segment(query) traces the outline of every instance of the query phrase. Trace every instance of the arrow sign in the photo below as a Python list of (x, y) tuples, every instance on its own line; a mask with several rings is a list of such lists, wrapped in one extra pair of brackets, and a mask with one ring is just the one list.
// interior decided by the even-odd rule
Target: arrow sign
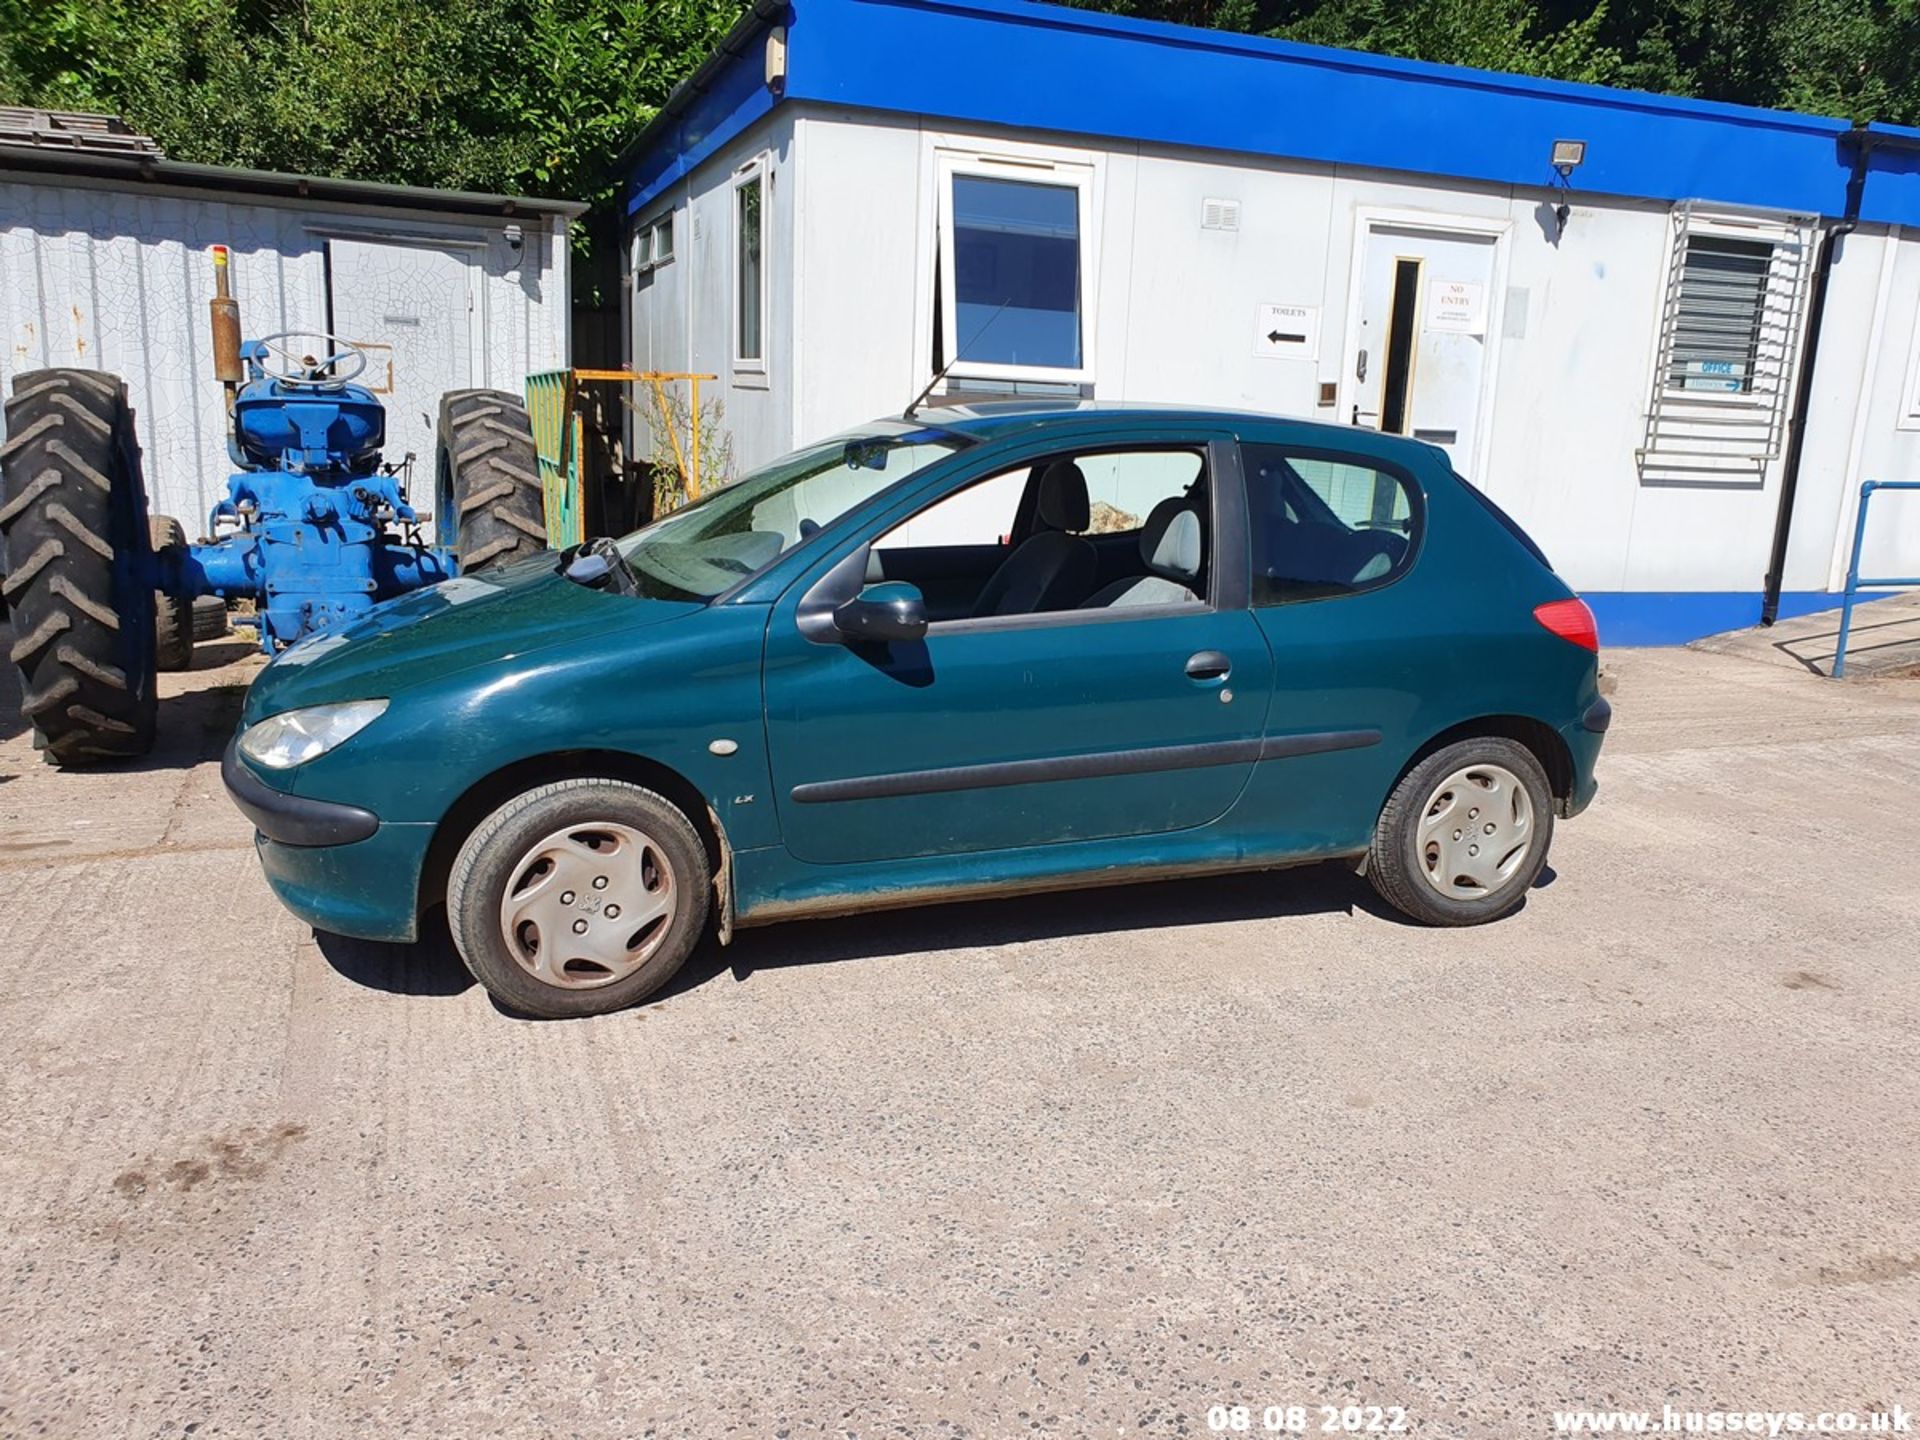
[(1261, 357), (1312, 361), (1318, 359), (1320, 319), (1319, 307), (1265, 303), (1256, 306), (1255, 353)]

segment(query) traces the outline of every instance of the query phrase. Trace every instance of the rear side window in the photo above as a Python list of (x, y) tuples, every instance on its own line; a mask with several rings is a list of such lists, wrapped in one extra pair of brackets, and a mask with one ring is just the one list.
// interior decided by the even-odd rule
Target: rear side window
[(1417, 492), (1405, 476), (1354, 457), (1268, 445), (1247, 445), (1242, 450), (1248, 484), (1252, 558), (1252, 602), (1259, 606), (1354, 594), (1390, 583), (1405, 571), (1417, 549), (1425, 513)]
[(1543, 566), (1549, 570), (1554, 568), (1548, 557), (1535, 541), (1489, 497), (1468, 481), (1456, 474), (1455, 478), (1463, 490), (1467, 493), (1517, 542)]

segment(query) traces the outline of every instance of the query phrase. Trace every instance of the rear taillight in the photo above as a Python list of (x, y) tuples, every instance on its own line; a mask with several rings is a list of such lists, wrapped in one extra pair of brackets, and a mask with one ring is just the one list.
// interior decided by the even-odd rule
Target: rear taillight
[(1546, 629), (1563, 640), (1596, 653), (1599, 649), (1596, 623), (1592, 612), (1583, 600), (1574, 597), (1542, 604), (1534, 609), (1534, 617)]

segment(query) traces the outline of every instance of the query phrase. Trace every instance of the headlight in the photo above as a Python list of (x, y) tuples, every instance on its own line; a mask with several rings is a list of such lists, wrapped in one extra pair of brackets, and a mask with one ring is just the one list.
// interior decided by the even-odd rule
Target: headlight
[(273, 715), (247, 728), (239, 742), (240, 751), (257, 764), (272, 769), (291, 769), (331, 750), (358, 733), (388, 708), (387, 699), (373, 699), (301, 708)]

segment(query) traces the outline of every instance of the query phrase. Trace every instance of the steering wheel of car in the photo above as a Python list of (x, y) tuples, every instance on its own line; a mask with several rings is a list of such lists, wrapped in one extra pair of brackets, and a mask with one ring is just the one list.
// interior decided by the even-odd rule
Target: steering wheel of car
[[(359, 346), (324, 332), (286, 331), (264, 337), (257, 342), (265, 353), (258, 362), (266, 377), (288, 388), (319, 389), (337, 389), (366, 371), (369, 356)], [(303, 342), (322, 341), (318, 356)], [(275, 367), (272, 357), (278, 357), (283, 367)]]

